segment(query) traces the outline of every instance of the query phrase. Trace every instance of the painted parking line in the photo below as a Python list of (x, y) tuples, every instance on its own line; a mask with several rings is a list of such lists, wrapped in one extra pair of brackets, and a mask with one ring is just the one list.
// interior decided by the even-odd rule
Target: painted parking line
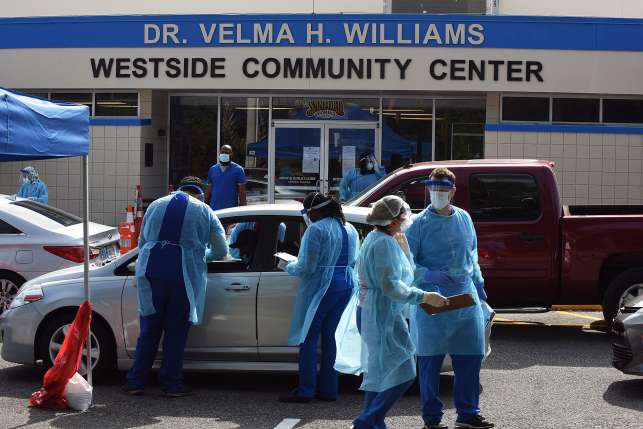
[(300, 422), (300, 419), (285, 419), (277, 425), (274, 429), (292, 429), (296, 424)]
[(569, 324), (553, 324), (533, 322), (513, 321), (501, 321), (496, 324), (494, 320), (494, 325), (505, 326), (534, 326), (557, 327), (577, 327), (586, 328), (606, 328), (609, 326), (606, 324), (593, 324), (589, 325)]
[(554, 311), (554, 313), (561, 314), (565, 315), (570, 316), (576, 317), (589, 319), (599, 321), (604, 321), (604, 319), (591, 316), (584, 315), (578, 314), (562, 311)]
[(551, 307), (554, 310), (575, 310), (596, 311), (602, 311), (602, 306), (600, 305), (555, 305)]

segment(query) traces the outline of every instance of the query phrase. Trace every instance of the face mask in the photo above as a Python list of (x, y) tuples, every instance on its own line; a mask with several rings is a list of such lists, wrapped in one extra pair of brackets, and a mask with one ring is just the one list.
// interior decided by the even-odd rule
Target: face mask
[(400, 231), (403, 232), (409, 228), (413, 223), (413, 221), (411, 217), (407, 217), (402, 223), (400, 226)]
[(23, 177), (22, 180), (24, 184), (29, 184), (30, 182), (30, 181), (27, 177)]
[(442, 209), (447, 206), (450, 200), (450, 192), (444, 192), (431, 190), (430, 193), (431, 203), (434, 209), (438, 209), (438, 210)]
[(226, 163), (230, 161), (230, 156), (229, 154), (225, 154), (221, 153), (219, 157), (220, 161)]
[(368, 170), (373, 170), (374, 166), (373, 163), (368, 163), (366, 167), (367, 167)]

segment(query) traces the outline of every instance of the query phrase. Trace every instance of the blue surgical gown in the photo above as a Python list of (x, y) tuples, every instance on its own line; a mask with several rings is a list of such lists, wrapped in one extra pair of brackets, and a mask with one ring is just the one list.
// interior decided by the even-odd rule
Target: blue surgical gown
[(242, 185), (247, 183), (244, 168), (235, 163), (231, 162), (223, 172), (220, 163), (212, 166), (208, 174), (206, 185), (212, 185), (211, 194), (210, 206), (213, 210), (217, 210), (239, 206), (239, 192), (238, 185)]
[[(416, 264), (414, 284), (426, 291), (431, 292), (440, 291), (443, 296), (450, 296), (467, 293), (472, 294), (477, 304), (476, 306), (446, 312), (430, 316), (417, 307), (411, 308), (411, 334), (416, 347), (418, 356), (429, 356), (445, 354), (470, 355), (484, 355), (485, 345), (483, 311), (474, 285), (483, 282), (478, 260), (476, 235), (473, 223), (468, 213), (456, 207), (451, 215), (445, 216), (433, 212), (430, 207), (412, 218), (414, 222), (406, 232), (407, 239)], [(433, 271), (443, 269), (451, 272), (455, 282), (437, 286), (424, 278), (427, 269)]]
[(287, 345), (296, 346), (304, 342), (320, 302), (324, 296), (331, 282), (335, 267), (342, 248), (342, 228), (344, 227), (348, 236), (348, 263), (345, 268), (347, 275), (351, 277), (353, 285), (357, 284), (354, 269), (358, 257), (359, 247), (359, 237), (355, 228), (347, 222), (343, 227), (337, 218), (324, 218), (312, 224), (306, 230), (302, 239), (297, 261), (291, 261), (287, 266), (287, 271), (290, 275), (302, 277), (296, 300), (288, 336)]
[[(223, 227), (218, 219), (206, 204), (184, 193), (180, 192), (159, 199), (150, 204), (142, 221), (141, 234), (138, 240), (138, 245), (140, 249), (136, 273), (138, 288), (138, 310), (139, 316), (147, 316), (156, 312), (152, 299), (152, 290), (146, 274), (152, 277), (178, 278), (184, 282), (190, 304), (190, 313), (189, 320), (195, 324), (201, 324), (204, 306), (207, 278), (207, 262), (221, 259), (227, 254), (228, 248)], [(168, 273), (161, 267), (157, 269), (160, 273), (148, 272), (148, 263), (152, 250), (157, 244), (180, 248), (181, 268), (181, 273)], [(166, 214), (166, 210), (172, 199), (188, 199), (183, 216), (182, 223), (174, 226), (181, 229), (177, 243), (159, 241), (159, 236)], [(210, 249), (205, 248), (209, 245)]]
[(41, 181), (37, 181), (36, 183), (23, 184), (16, 196), (24, 198), (32, 197), (34, 202), (35, 201), (45, 204), (48, 204), (48, 196), (49, 194), (47, 186)]
[(361, 168), (353, 168), (346, 172), (340, 183), (340, 187), (339, 191), (340, 195), (340, 200), (347, 201), (353, 198), (378, 180), (386, 175), (384, 167), (380, 167), (379, 170), (374, 170), (373, 174), (361, 175)]
[(382, 392), (415, 378), (416, 374), (414, 355), (415, 348), (411, 339), (406, 319), (408, 304), (414, 308), (423, 301), (424, 293), (421, 289), (412, 286), (415, 267), (412, 254), (405, 255), (396, 239), (382, 232), (375, 230), (367, 236), (361, 248), (359, 260), (359, 275), (362, 286), (367, 288), (362, 304), (361, 325), (361, 339), (356, 327), (350, 322), (355, 320), (356, 304), (355, 294), (342, 316), (337, 330), (338, 354), (334, 368), (341, 372), (357, 375), (363, 372), (363, 383), (359, 389), (374, 392)]

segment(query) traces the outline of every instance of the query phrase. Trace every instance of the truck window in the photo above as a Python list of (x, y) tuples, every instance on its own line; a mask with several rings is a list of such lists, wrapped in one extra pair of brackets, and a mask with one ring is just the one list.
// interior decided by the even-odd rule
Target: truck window
[(473, 221), (493, 222), (508, 221), (530, 221), (535, 220), (541, 215), (541, 201), (537, 181), (532, 175), (526, 174), (473, 174), (470, 178), (470, 213)]
[(418, 177), (404, 183), (398, 187), (388, 195), (394, 195), (399, 197), (406, 201), (414, 213), (418, 213), (423, 210), (429, 205), (430, 201), (429, 193), (426, 189), (426, 181), (430, 179), (427, 175), (426, 177)]

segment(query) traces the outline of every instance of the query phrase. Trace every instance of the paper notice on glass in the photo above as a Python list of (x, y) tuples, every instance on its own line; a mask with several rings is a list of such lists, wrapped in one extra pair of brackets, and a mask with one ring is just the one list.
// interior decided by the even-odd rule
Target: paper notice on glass
[(320, 161), (320, 147), (303, 147), (302, 173), (319, 173), (320, 169), (319, 165)]
[(346, 175), (346, 174), (350, 169), (355, 168), (355, 158), (356, 146), (342, 146), (342, 176)]

